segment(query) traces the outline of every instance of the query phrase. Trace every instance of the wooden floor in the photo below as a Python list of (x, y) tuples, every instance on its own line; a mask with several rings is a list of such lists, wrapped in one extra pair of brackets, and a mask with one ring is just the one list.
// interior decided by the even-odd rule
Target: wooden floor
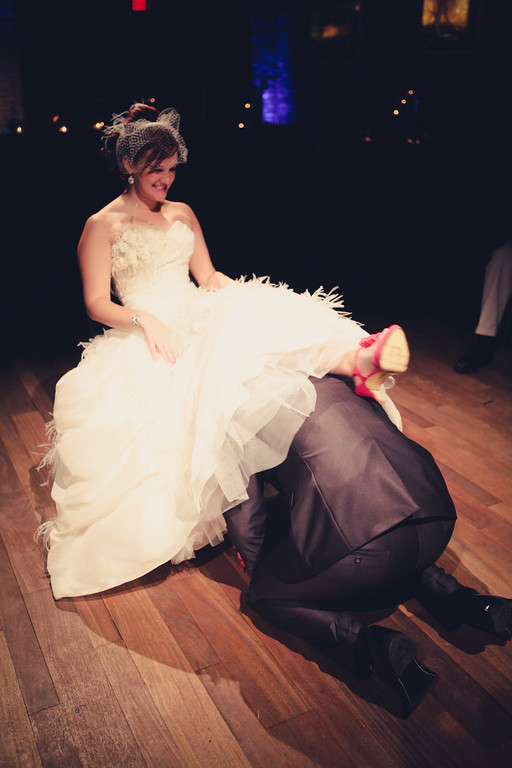
[[(281, 768), (285, 766), (457, 768), (512, 766), (512, 645), (467, 627), (448, 634), (413, 601), (391, 615), (379, 616), (383, 624), (405, 630), (417, 643), (420, 655), (442, 678), (411, 718), (404, 722), (386, 709), (375, 681), (359, 682), (301, 642), (271, 629), (242, 607), (247, 581), (228, 547), (211, 558), (174, 568), (164, 567), (135, 583), (99, 596), (53, 601), (41, 550), (32, 540), (37, 522), (52, 515), (52, 502), (35, 469), (56, 381), (70, 361), (52, 367), (26, 360), (2, 371), (0, 398), (1, 459), (0, 552), (1, 768), (22, 766), (116, 768), (194, 766), (251, 766)], [(419, 325), (411, 333), (412, 365), (393, 392), (403, 415), (406, 433), (432, 451), (440, 465), (456, 503), (459, 518), (452, 541), (440, 562), (461, 581), (484, 592), (512, 596), (512, 369), (505, 353), (478, 375), (462, 378), (450, 368), (468, 339), (441, 326), (425, 334)]]

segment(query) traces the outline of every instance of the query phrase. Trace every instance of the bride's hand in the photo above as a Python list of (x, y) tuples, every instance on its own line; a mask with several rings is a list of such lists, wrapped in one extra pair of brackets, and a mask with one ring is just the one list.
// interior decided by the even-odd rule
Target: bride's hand
[(205, 284), (205, 287), (214, 288), (222, 288), (235, 281), (223, 273), (218, 271), (214, 271), (210, 276)]
[(140, 325), (142, 329), (153, 360), (157, 360), (159, 356), (167, 363), (174, 364), (178, 358), (179, 352), (178, 346), (169, 327), (165, 325), (152, 315), (148, 313), (145, 313), (140, 319)]

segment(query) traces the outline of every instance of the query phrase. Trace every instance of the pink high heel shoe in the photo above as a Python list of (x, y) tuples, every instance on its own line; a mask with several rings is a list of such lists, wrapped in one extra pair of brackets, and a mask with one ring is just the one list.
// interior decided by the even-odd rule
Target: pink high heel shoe
[(357, 377), (361, 380), (356, 384), (355, 394), (371, 398), (380, 403), (382, 399), (376, 393), (384, 381), (388, 376), (406, 371), (409, 363), (409, 350), (406, 337), (402, 328), (397, 325), (393, 325), (380, 332), (364, 338), (359, 343), (360, 348), (364, 348), (372, 347), (372, 359), (375, 367), (367, 376), (361, 373), (359, 362), (359, 348), (356, 353), (353, 377)]

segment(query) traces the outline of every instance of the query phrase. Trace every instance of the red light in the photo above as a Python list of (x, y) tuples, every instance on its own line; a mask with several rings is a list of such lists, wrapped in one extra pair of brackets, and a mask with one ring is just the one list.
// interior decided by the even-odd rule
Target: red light
[(135, 11), (147, 11), (148, 9), (149, 4), (149, 0), (132, 0), (132, 10)]

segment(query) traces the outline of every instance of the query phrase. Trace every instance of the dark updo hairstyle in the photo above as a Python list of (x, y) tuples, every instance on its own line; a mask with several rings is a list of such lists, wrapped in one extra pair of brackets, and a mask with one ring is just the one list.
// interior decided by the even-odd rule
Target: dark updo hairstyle
[[(166, 125), (147, 126), (147, 122), (154, 123), (159, 120), (161, 113), (154, 107), (141, 103), (134, 103), (122, 117), (121, 124), (116, 131), (115, 123), (106, 136), (102, 150), (110, 168), (124, 179), (128, 174), (122, 160), (127, 156), (135, 167), (143, 161), (142, 170), (159, 164), (165, 159), (178, 153), (180, 161), (180, 143)], [(138, 121), (144, 121), (136, 132), (124, 131), (123, 127)], [(137, 137), (136, 141), (132, 140), (136, 133)]]

